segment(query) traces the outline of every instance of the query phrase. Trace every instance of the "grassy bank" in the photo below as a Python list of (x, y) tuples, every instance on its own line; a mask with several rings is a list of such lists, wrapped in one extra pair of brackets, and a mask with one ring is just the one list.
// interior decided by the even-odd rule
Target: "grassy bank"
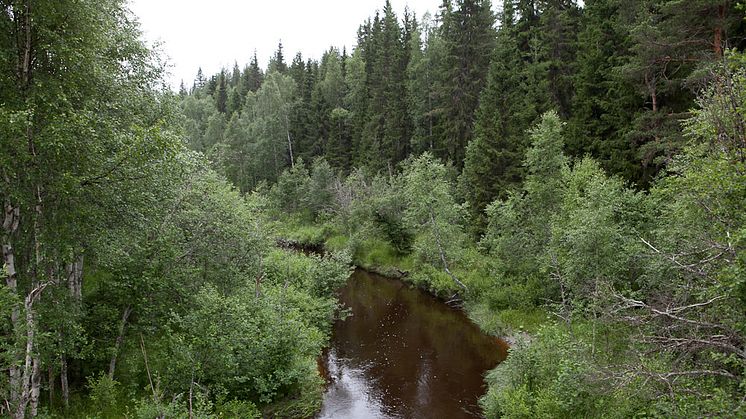
[(302, 217), (289, 217), (276, 223), (275, 232), (278, 238), (310, 247), (321, 246), (328, 252), (350, 251), (354, 266), (389, 277), (398, 278), (411, 285), (419, 288), (445, 301), (457, 293), (463, 300), (463, 308), (472, 321), (488, 334), (503, 338), (512, 343), (524, 338), (539, 330), (541, 326), (551, 321), (546, 310), (539, 307), (526, 308), (518, 307), (495, 309), (486, 301), (484, 288), (492, 282), (488, 271), (486, 257), (474, 249), (470, 249), (465, 256), (466, 262), (453, 268), (453, 273), (465, 283), (469, 289), (465, 292), (455, 285), (454, 281), (441, 268), (415, 260), (412, 255), (397, 251), (392, 244), (383, 239), (375, 237), (350, 237), (342, 233), (330, 223), (316, 224), (303, 221)]

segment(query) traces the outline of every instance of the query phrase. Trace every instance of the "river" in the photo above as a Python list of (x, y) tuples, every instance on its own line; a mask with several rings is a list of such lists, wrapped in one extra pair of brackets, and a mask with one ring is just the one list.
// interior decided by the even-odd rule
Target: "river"
[(481, 417), (477, 399), (486, 392), (482, 375), (507, 357), (507, 344), (500, 340), (484, 334), (461, 311), (450, 307), (423, 291), (409, 287), (400, 281), (386, 278), (357, 269), (340, 293), (340, 301), (351, 310), (352, 315), (335, 323), (329, 349), (325, 353), (320, 366), (330, 380), (318, 418), (364, 419), (369, 418), (437, 418), (452, 419)]

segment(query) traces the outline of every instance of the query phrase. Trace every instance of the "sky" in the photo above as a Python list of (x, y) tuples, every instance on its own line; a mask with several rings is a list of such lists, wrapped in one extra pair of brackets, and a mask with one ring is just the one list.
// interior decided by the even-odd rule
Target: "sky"
[[(297, 52), (301, 52), (305, 58), (319, 59), (330, 46), (345, 47), (350, 51), (355, 45), (358, 26), (383, 7), (385, 0), (162, 0), (130, 0), (130, 10), (138, 17), (146, 39), (149, 43), (160, 42), (162, 51), (170, 65), (168, 81), (175, 90), (183, 79), (187, 88), (191, 87), (199, 66), (207, 77), (216, 73), (222, 68), (232, 68), (235, 60), (241, 68), (251, 60), (255, 49), (261, 67), (265, 68), (270, 57), (277, 48), (278, 43), (282, 41), (284, 54), (288, 65)], [(405, 6), (420, 16), (428, 11), (434, 14), (443, 0), (392, 0), (392, 5), (401, 19)]]

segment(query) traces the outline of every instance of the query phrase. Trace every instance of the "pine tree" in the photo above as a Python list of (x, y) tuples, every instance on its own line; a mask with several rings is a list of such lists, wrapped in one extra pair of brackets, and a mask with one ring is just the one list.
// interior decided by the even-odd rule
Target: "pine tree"
[(707, 72), (697, 71), (721, 58), (724, 46), (732, 39), (743, 40), (742, 23), (742, 14), (732, 2), (713, 0), (642, 0), (634, 5), (625, 4), (627, 16), (631, 16), (627, 27), (632, 41), (630, 61), (619, 70), (638, 87), (638, 91), (644, 101), (644, 109), (636, 117), (627, 137), (639, 147), (638, 155), (642, 168), (640, 183), (645, 185), (654, 177), (658, 170), (676, 154), (684, 144), (680, 123), (694, 103), (696, 90), (707, 81)]

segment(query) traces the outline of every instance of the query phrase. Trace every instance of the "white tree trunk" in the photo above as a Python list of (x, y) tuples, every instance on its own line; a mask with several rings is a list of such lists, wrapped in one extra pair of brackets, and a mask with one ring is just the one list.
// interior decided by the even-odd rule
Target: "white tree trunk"
[(81, 302), (82, 298), (82, 289), (83, 267), (84, 258), (82, 255), (75, 258), (74, 261), (68, 264), (66, 270), (67, 271), (68, 287), (70, 291), (70, 295), (78, 302)]
[(465, 291), (469, 290), (468, 289), (465, 284), (456, 277), (451, 271), (449, 267), (444, 249), (441, 242), (441, 239), (437, 223), (434, 216), (432, 209), (431, 209), (429, 214), (430, 216), (430, 220), (433, 230), (441, 261), (445, 272), (450, 276), (453, 281)]
[(38, 407), (40, 394), (41, 384), (41, 362), (38, 356), (34, 356), (32, 362), (32, 371), (30, 393), (30, 417), (36, 417), (38, 413)]
[(110, 361), (108, 377), (113, 380), (115, 371), (118, 354), (122, 345), (125, 331), (128, 319), (132, 311), (132, 307), (128, 305), (123, 312), (122, 319), (121, 324), (120, 322), (119, 332), (115, 342), (114, 352)]
[[(20, 217), (20, 209), (12, 205), (7, 199), (4, 206), (4, 213), (3, 228), (4, 236), (2, 248), (5, 283), (11, 293), (17, 294), (17, 274), (14, 251), (12, 243), (12, 236), (14, 236), (18, 228)], [(20, 379), (20, 370), (16, 362), (13, 362), (8, 369), (10, 390), (9, 401), (13, 406), (17, 406), (19, 401)], [(19, 325), (20, 309), (16, 304), (11, 311), (11, 323), (13, 330), (19, 330)], [(6, 178), (6, 184), (10, 180)]]
[(61, 388), (63, 403), (66, 408), (69, 406), (69, 396), (68, 373), (68, 367), (66, 355), (62, 355), (60, 361), (61, 365), (60, 374)]

